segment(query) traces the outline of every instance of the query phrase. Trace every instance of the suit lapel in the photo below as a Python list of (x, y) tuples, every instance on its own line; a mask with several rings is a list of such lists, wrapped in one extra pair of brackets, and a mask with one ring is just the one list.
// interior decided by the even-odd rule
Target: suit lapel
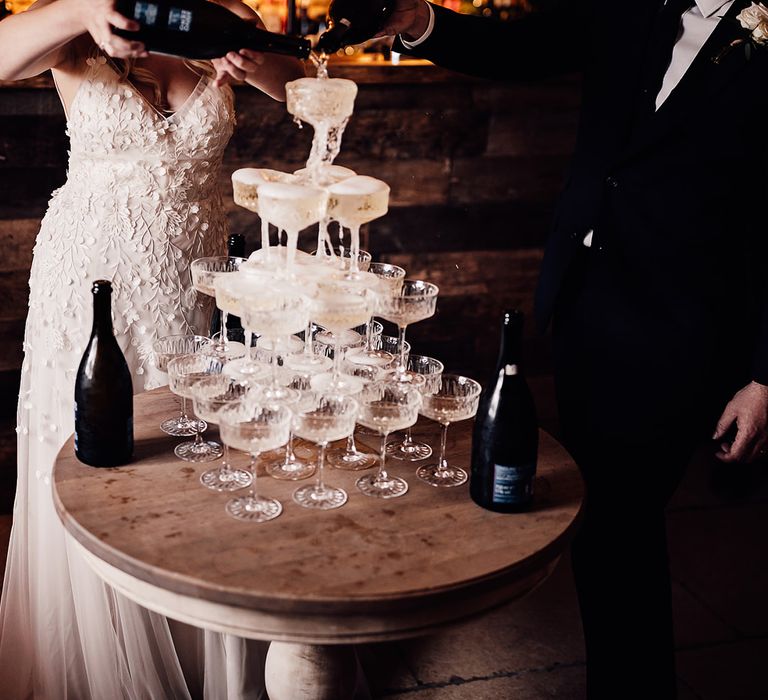
[(730, 82), (735, 74), (742, 69), (747, 62), (742, 47), (736, 47), (716, 63), (714, 59), (730, 43), (745, 36), (745, 32), (735, 19), (739, 12), (749, 4), (749, 0), (736, 0), (707, 40), (678, 84), (657, 111), (637, 128), (621, 159), (629, 157), (646, 148), (684, 124), (693, 110), (704, 100), (712, 97)]

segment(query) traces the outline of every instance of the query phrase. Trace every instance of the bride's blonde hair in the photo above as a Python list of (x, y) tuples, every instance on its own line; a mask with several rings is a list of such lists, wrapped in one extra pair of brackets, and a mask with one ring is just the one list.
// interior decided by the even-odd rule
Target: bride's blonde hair
[[(153, 96), (152, 103), (158, 110), (168, 112), (169, 108), (166, 96), (162, 89), (159, 81), (154, 73), (148, 69), (137, 66), (135, 59), (120, 59), (112, 58), (111, 60), (117, 69), (121, 79), (125, 79), (135, 84), (147, 86), (152, 90)], [(184, 59), (184, 64), (193, 72), (201, 77), (205, 76), (211, 78), (215, 76), (216, 71), (210, 61)]]

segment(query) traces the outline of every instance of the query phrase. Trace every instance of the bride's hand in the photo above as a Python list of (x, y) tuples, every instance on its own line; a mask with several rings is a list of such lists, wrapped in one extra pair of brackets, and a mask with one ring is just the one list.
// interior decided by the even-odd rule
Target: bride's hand
[(115, 8), (114, 0), (79, 0), (80, 17), (84, 28), (92, 37), (94, 41), (104, 52), (113, 57), (120, 58), (128, 58), (145, 57), (147, 54), (143, 43), (126, 39), (115, 35), (112, 31), (113, 27), (128, 31), (136, 31), (140, 28), (138, 23), (121, 15)]
[(254, 79), (256, 74), (264, 63), (264, 58), (263, 54), (247, 49), (243, 49), (238, 52), (230, 52), (223, 57), (212, 61), (217, 72), (215, 82), (216, 87), (226, 84), (232, 80), (246, 82)]

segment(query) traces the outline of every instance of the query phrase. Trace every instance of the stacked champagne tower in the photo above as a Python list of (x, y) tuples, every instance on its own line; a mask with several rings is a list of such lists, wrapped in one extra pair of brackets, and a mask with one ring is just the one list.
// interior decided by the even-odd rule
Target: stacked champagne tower
[[(202, 485), (221, 492), (251, 487), (247, 495), (230, 499), (226, 509), (232, 517), (255, 522), (269, 521), (283, 512), (280, 502), (258, 495), (255, 487), (256, 461), (262, 453), (285, 446), (284, 456), (265, 465), (268, 474), (279, 479), (301, 480), (317, 474), (313, 483), (298, 487), (292, 497), (299, 506), (318, 509), (338, 508), (347, 501), (348, 493), (325, 482), (324, 465), (347, 470), (369, 470), (355, 482), (362, 495), (387, 499), (406, 495), (409, 483), (386, 470), (386, 456), (405, 461), (423, 461), (432, 454), (431, 446), (413, 441), (409, 431), (420, 413), (443, 424), (441, 454), (436, 463), (418, 467), (417, 478), (435, 487), (459, 486), (468, 479), (465, 471), (445, 461), (445, 435), (449, 424), (475, 415), (481, 387), (472, 378), (443, 374), (443, 364), (434, 358), (412, 354), (405, 338), (406, 326), (434, 315), (439, 288), (427, 281), (407, 279), (404, 268), (371, 260), (370, 254), (360, 249), (360, 226), (386, 215), (390, 190), (386, 183), (335, 165), (345, 125), (351, 116), (358, 87), (352, 81), (328, 78), (321, 70), (316, 78), (304, 78), (287, 84), (287, 108), (294, 118), (315, 128), (312, 148), (306, 167), (292, 174), (258, 168), (239, 169), (232, 176), (235, 202), (262, 218), (262, 247), (248, 259), (227, 257), (199, 259), (191, 265), (196, 290), (213, 297), (222, 313), (222, 334), (213, 340), (194, 336), (160, 339), (155, 346), (159, 363), (169, 372), (171, 389), (183, 398), (182, 415), (162, 424), (167, 433), (196, 436), (175, 449), (180, 458), (201, 463), (225, 456), (221, 466), (202, 473)], [(354, 439), (355, 424), (381, 435), (381, 455), (377, 458), (357, 450)], [(224, 331), (228, 313), (239, 317), (245, 330), (245, 344), (229, 341)], [(317, 458), (310, 463), (299, 458), (292, 449), (293, 435), (318, 446)], [(310, 255), (296, 248), (300, 231), (317, 226), (317, 250)], [(229, 446), (251, 454), (251, 469), (232, 469), (227, 454)], [(218, 423), (223, 445), (201, 438), (206, 422)], [(375, 315), (399, 327), (399, 338), (385, 337)], [(388, 434), (407, 429), (404, 439), (386, 445)], [(186, 417), (185, 400), (192, 399), (198, 419)], [(270, 225), (279, 231), (278, 245), (270, 245)], [(329, 444), (346, 438), (346, 448), (326, 450)], [(339, 242), (334, 245), (331, 233), (338, 230)]]

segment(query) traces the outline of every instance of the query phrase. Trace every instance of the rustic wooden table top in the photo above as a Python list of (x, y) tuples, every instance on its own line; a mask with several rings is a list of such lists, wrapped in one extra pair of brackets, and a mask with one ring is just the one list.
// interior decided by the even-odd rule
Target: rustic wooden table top
[[(176, 400), (165, 387), (135, 398), (135, 462), (126, 467), (106, 469), (87, 468), (74, 457), (72, 439), (62, 449), (54, 470), (54, 498), (65, 528), (90, 554), (137, 579), (184, 596), (276, 615), (396, 615), (430, 605), (447, 605), (486, 590), (509, 586), (551, 566), (568, 542), (579, 516), (583, 497), (582, 483), (574, 462), (552, 437), (542, 432), (535, 507), (525, 514), (501, 515), (478, 508), (469, 498), (467, 486), (440, 490), (420, 482), (414, 475), (417, 464), (390, 461), (391, 472), (407, 479), (411, 488), (403, 498), (376, 500), (359, 494), (354, 484), (360, 473), (327, 469), (327, 483), (347, 489), (350, 501), (338, 510), (321, 512), (305, 510), (291, 501), (292, 491), (307, 482), (284, 482), (267, 477), (259, 478), (259, 492), (279, 499), (284, 504), (284, 514), (269, 523), (247, 524), (228, 517), (223, 506), (231, 496), (208, 491), (199, 484), (199, 474), (212, 465), (194, 465), (177, 460), (172, 451), (178, 440), (159, 431), (160, 421), (178, 411)], [(450, 462), (466, 467), (469, 463), (471, 420), (450, 426), (448, 438)], [(438, 445), (438, 425), (422, 418), (413, 431), (416, 438)], [(358, 447), (378, 447), (377, 437), (360, 437)], [(232, 451), (234, 464), (246, 464), (246, 456)]]

